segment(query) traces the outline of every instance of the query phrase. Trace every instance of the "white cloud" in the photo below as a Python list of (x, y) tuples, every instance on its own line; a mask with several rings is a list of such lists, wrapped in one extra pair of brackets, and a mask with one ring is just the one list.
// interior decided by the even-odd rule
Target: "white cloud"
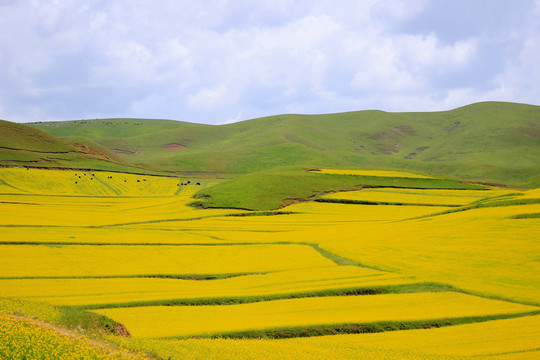
[(186, 101), (189, 106), (196, 108), (205, 109), (209, 109), (222, 107), (228, 105), (232, 103), (236, 100), (236, 97), (224, 84), (220, 84), (212, 88), (204, 88), (199, 91), (195, 94), (188, 96)]
[[(459, 26), (459, 13), (439, 17), (448, 23), (434, 26), (424, 17), (428, 8), (430, 16), (438, 9), (455, 9), (448, 1), (400, 0), (338, 1), (334, 0), (302, 1), (287, 0), (256, 2), (246, 0), (197, 2), (165, 0), (156, 5), (142, 0), (92, 2), (83, 4), (73, 1), (39, 1), (21, 0), (0, 7), (0, 22), (13, 31), (0, 33), (0, 78), (3, 86), (0, 90), (0, 118), (33, 120), (81, 118), (85, 113), (103, 116), (135, 116), (176, 118), (202, 122), (222, 122), (286, 112), (314, 113), (375, 108), (391, 111), (440, 109), (490, 98), (523, 102), (538, 102), (539, 92), (535, 78), (540, 78), (536, 64), (540, 56), (538, 43), (540, 34), (536, 19), (540, 9), (539, 1), (507, 4), (515, 14), (531, 14), (525, 18), (505, 17), (504, 6), (494, 7), (481, 33), (475, 27)], [(408, 21), (424, 27), (402, 27)], [(446, 29), (455, 29), (455, 36), (449, 38)], [(471, 6), (470, 12), (480, 11), (478, 6)]]

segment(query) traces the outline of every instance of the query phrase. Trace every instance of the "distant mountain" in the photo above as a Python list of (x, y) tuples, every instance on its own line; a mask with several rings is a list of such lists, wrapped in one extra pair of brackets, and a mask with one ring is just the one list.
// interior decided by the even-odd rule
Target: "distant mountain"
[(103, 153), (107, 152), (119, 162), (155, 170), (234, 173), (241, 174), (292, 165), (345, 168), (383, 168), (408, 169), (480, 181), (513, 184), (523, 186), (540, 183), (540, 106), (498, 102), (482, 102), (443, 112), (392, 113), (374, 110), (320, 115), (279, 115), (216, 126), (165, 120), (131, 119), (108, 119), (34, 123), (28, 125), (68, 140), (78, 137), (79, 141), (101, 146)]

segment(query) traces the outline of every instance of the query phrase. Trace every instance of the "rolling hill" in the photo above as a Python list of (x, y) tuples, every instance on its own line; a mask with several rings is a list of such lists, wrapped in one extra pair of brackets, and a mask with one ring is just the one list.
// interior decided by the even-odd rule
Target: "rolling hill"
[(42, 130), (31, 126), (0, 120), (0, 166), (19, 166), (41, 168), (63, 168), (109, 170), (127, 172), (148, 172), (144, 169), (136, 168), (125, 162), (114, 152), (90, 139), (77, 136), (71, 136), (61, 139)]
[(478, 181), (509, 184), (517, 186), (534, 186), (540, 183), (540, 106), (497, 102), (482, 102), (443, 112), (393, 113), (372, 110), (320, 115), (280, 115), (254, 119), (226, 125), (213, 126), (167, 120), (115, 119), (36, 123), (29, 125), (61, 138), (79, 136), (78, 140), (101, 145), (125, 163), (158, 171), (224, 173), (244, 174), (290, 165), (348, 168), (388, 168), (413, 170)]

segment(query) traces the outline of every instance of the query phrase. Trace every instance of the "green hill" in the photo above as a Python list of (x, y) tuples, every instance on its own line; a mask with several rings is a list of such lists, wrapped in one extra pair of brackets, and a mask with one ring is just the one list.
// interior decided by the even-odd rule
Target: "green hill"
[(414, 170), (486, 182), (505, 183), (520, 186), (534, 186), (540, 183), (540, 106), (497, 102), (483, 102), (448, 111), (415, 113), (391, 113), (373, 110), (321, 115), (278, 115), (218, 126), (196, 124), (167, 120), (111, 119), (29, 124), (59, 137), (83, 136), (107, 148), (127, 163), (156, 170), (214, 172), (243, 174), (291, 165), (345, 168), (385, 168)]
[(72, 137), (61, 139), (42, 130), (25, 124), (21, 124), (0, 120), (0, 166), (17, 166), (51, 168), (77, 168), (133, 172), (145, 172), (145, 169), (137, 169), (126, 163), (111, 150), (89, 139), (80, 137)]

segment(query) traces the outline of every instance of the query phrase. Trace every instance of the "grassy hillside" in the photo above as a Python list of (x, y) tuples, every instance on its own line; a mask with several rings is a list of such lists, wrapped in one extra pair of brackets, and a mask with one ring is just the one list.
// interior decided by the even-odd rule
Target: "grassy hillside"
[(483, 102), (448, 111), (417, 113), (389, 113), (381, 111), (364, 111), (319, 115), (281, 115), (249, 120), (231, 124), (216, 126), (161, 120), (113, 119), (30, 124), (60, 137), (79, 135), (89, 138), (114, 152), (127, 163), (156, 170), (249, 173), (290, 165), (314, 166), (342, 168), (380, 168), (409, 169), (488, 182), (505, 183), (521, 186), (535, 186), (540, 184), (540, 178), (535, 178), (540, 172), (540, 106), (497, 102)]
[(145, 173), (150, 172), (142, 168), (136, 168), (126, 162), (112, 150), (90, 139), (80, 136), (71, 136), (61, 139), (42, 130), (25, 124), (21, 124), (0, 120), (0, 166), (14, 167), (59, 168), (89, 169)]
[(17, 150), (25, 150), (31, 152), (63, 153), (77, 151), (74, 147), (69, 144), (46, 132), (23, 124), (12, 123), (4, 120), (0, 120), (0, 146), (2, 149)]
[(266, 210), (279, 208), (300, 201), (305, 201), (323, 193), (330, 192), (362, 189), (366, 187), (381, 187), (423, 189), (487, 189), (481, 185), (465, 184), (455, 180), (431, 178), (425, 178), (347, 175), (335, 174), (321, 174), (297, 167), (284, 167), (248, 174), (213, 186), (200, 191), (194, 196), (198, 199), (192, 205), (205, 208), (237, 208), (253, 210)]

